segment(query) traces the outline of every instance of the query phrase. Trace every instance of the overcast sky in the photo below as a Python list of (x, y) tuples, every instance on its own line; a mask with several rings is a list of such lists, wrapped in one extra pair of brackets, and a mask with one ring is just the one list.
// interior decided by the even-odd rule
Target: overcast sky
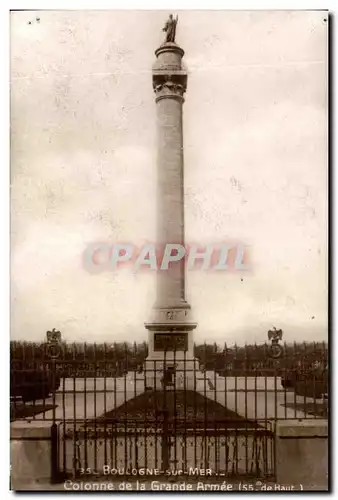
[[(155, 273), (134, 274), (129, 270), (91, 275), (82, 266), (82, 254), (88, 244), (96, 241), (141, 243), (155, 240), (156, 148), (156, 110), (151, 82), (151, 68), (155, 58), (154, 51), (164, 39), (161, 30), (168, 13), (161, 11), (39, 11), (11, 13), (11, 202), (12, 260), (11, 339), (41, 340), (50, 328), (60, 329), (65, 340), (142, 341), (148, 337), (144, 327), (155, 299)], [(185, 51), (185, 61), (189, 74), (184, 112), (186, 243), (242, 241), (251, 246), (251, 273), (239, 273), (190, 271), (187, 281), (187, 296), (197, 322), (196, 341), (263, 342), (272, 326), (283, 328), (285, 340), (326, 340), (327, 326), (327, 25), (324, 12), (290, 12), (180, 11), (177, 41)]]

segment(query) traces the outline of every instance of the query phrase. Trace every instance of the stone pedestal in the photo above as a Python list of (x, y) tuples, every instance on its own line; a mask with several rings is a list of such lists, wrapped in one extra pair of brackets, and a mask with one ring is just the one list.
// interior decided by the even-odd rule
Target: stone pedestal
[(52, 441), (51, 432), (51, 424), (47, 422), (32, 422), (18, 421), (11, 424), (10, 435), (10, 448), (11, 472), (10, 476), (11, 490), (18, 491), (26, 490), (29, 485), (31, 489), (38, 489), (38, 483), (47, 484), (50, 482), (52, 477), (51, 460)]
[(278, 422), (276, 430), (276, 461), (277, 483), (280, 485), (290, 485), (297, 489), (308, 491), (314, 490), (327, 491), (329, 486), (328, 475), (329, 464), (328, 463), (328, 424), (327, 420), (317, 419), (304, 419), (302, 420), (287, 420)]
[[(155, 51), (157, 59), (153, 67), (152, 78), (157, 110), (158, 153), (157, 160), (157, 243), (164, 252), (167, 245), (180, 245), (184, 248), (184, 168), (182, 115), (183, 97), (187, 87), (187, 73), (182, 64), (183, 51), (176, 43), (165, 43)], [(198, 362), (194, 359), (193, 346), (193, 331), (197, 325), (192, 321), (190, 306), (185, 299), (185, 259), (170, 262), (167, 269), (159, 269), (157, 273), (157, 298), (150, 321), (145, 325), (149, 333), (149, 353), (145, 366), (147, 380), (161, 378), (167, 370), (175, 372), (175, 377), (182, 378), (182, 373), (189, 378), (194, 377), (194, 371), (198, 369)], [(175, 249), (172, 248), (169, 255), (175, 260)]]
[[(183, 389), (188, 380), (193, 382), (199, 369), (199, 362), (194, 357), (193, 329), (196, 327), (196, 323), (174, 320), (168, 320), (162, 319), (162, 321), (147, 323), (146, 326), (149, 332), (149, 348), (148, 357), (145, 363), (145, 374), (148, 386), (156, 385), (159, 389), (165, 382), (166, 388), (170, 387)], [(177, 310), (170, 310), (170, 314), (178, 315)]]

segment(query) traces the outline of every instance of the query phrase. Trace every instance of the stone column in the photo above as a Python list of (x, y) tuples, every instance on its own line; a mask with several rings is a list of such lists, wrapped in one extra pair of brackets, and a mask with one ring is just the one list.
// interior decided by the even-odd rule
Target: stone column
[[(170, 244), (184, 246), (184, 164), (182, 107), (184, 102), (184, 94), (187, 88), (187, 73), (182, 64), (183, 51), (176, 43), (165, 43), (155, 51), (157, 59), (153, 68), (152, 77), (157, 113), (158, 154), (157, 161), (157, 241), (161, 253)], [(157, 274), (157, 299), (154, 306), (152, 320), (145, 325), (149, 332), (149, 361), (162, 360), (165, 356), (167, 364), (174, 363), (177, 369), (184, 364), (188, 367), (187, 360), (190, 364), (194, 361), (193, 350), (193, 338), (192, 331), (198, 325), (191, 321), (191, 315), (190, 306), (185, 299), (185, 258), (170, 264), (168, 269), (158, 269)], [(162, 365), (157, 363), (158, 369)], [(171, 254), (176, 254), (174, 249)]]

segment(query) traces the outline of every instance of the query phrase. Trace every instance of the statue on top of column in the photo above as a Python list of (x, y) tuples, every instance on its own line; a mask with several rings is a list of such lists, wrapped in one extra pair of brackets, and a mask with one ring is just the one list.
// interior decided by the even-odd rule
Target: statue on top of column
[(176, 28), (178, 21), (178, 17), (177, 15), (175, 20), (172, 14), (170, 14), (168, 19), (163, 29), (161, 30), (166, 32), (166, 36), (165, 43), (175, 43), (176, 29)]

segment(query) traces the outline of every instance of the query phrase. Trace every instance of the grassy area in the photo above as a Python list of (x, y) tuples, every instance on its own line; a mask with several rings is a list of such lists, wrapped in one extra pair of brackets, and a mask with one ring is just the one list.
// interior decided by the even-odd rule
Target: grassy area
[(106, 413), (99, 418), (99, 421), (108, 420), (113, 420), (124, 421), (129, 420), (141, 424), (146, 420), (148, 426), (151, 422), (158, 423), (163, 421), (164, 409), (169, 423), (172, 423), (201, 428), (209, 427), (213, 427), (218, 423), (222, 423), (222, 427), (235, 428), (256, 428), (257, 424), (253, 421), (247, 420), (241, 416), (225, 407), (219, 403), (208, 398), (194, 391), (187, 391), (179, 390), (177, 391), (158, 391), (146, 392), (128, 401), (117, 408)]

